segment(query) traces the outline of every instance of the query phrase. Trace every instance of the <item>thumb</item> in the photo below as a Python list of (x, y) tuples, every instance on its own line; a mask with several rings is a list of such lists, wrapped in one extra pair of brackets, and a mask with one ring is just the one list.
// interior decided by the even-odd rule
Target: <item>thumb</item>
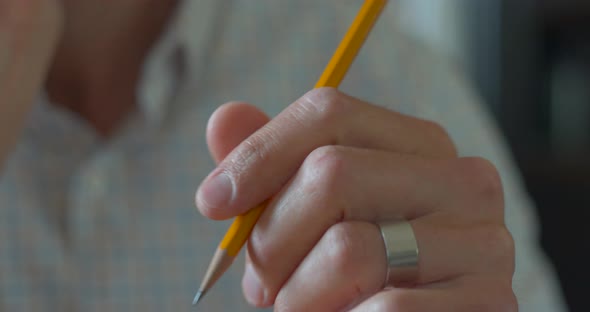
[(234, 148), (256, 131), (267, 123), (270, 119), (267, 115), (253, 105), (241, 102), (229, 102), (219, 107), (212, 115), (209, 120), (207, 127), (207, 142), (211, 155), (217, 164), (223, 160)]

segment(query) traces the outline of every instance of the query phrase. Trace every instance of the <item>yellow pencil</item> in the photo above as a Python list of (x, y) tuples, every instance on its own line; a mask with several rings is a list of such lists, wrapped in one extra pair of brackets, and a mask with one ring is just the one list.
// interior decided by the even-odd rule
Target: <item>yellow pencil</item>
[[(385, 5), (388, 0), (365, 0), (356, 17), (335, 52), (314, 88), (325, 87), (332, 87), (337, 88), (345, 75)], [(192, 304), (196, 304), (231, 265), (249, 236), (258, 219), (268, 204), (268, 200), (258, 206), (250, 210), (244, 214), (236, 217), (217, 249), (212, 259), (198, 292), (195, 296)]]

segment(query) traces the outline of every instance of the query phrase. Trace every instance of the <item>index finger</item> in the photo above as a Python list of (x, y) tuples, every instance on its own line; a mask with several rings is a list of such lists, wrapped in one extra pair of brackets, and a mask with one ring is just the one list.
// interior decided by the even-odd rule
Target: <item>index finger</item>
[(198, 207), (203, 214), (214, 219), (225, 219), (241, 214), (278, 192), (299, 167), (303, 161), (313, 150), (326, 145), (340, 145), (419, 155), (426, 157), (447, 158), (456, 156), (455, 148), (444, 130), (435, 123), (404, 115), (362, 101), (346, 95), (332, 88), (319, 88), (309, 92), (299, 99), (266, 125), (250, 136), (231, 152), (205, 180), (199, 188), (196, 199)]

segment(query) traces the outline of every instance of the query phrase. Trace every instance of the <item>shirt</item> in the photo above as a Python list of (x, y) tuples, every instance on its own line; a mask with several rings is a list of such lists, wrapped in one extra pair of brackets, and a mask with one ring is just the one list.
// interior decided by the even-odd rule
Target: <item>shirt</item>
[[(53, 105), (41, 94), (18, 145), (9, 158), (0, 174), (0, 311), (156, 311), (189, 310), (191, 302), (217, 244), (227, 229), (228, 222), (213, 222), (201, 216), (194, 208), (194, 193), (201, 180), (214, 168), (204, 138), (207, 119), (219, 105), (230, 100), (253, 102), (272, 117), (312, 87), (359, 8), (361, 1), (346, 0), (240, 1), (201, 0), (180, 2), (175, 15), (161, 39), (149, 55), (137, 92), (140, 109), (114, 138), (107, 141), (99, 139), (94, 130), (76, 116)], [(487, 158), (497, 166), (504, 182), (507, 224), (515, 239), (517, 253), (514, 286), (522, 311), (561, 311), (562, 305), (554, 275), (539, 247), (536, 218), (515, 167), (495, 126), (461, 72), (402, 32), (396, 24), (395, 4), (390, 4), (385, 10), (340, 88), (344, 92), (402, 113), (436, 121), (446, 128), (462, 156), (475, 155)], [(204, 311), (246, 311), (250, 309), (242, 297), (240, 281), (243, 268), (240, 259), (207, 295), (198, 307)]]

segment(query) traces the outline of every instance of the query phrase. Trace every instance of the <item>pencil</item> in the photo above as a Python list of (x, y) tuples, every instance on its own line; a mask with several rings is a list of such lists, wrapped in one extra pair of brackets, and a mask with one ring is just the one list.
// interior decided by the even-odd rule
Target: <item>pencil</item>
[[(332, 87), (337, 88), (345, 75), (385, 5), (388, 0), (365, 0), (357, 15), (316, 84), (314, 88), (327, 87)], [(269, 200), (267, 200), (261, 204), (236, 218), (228, 230), (218, 247), (211, 261), (200, 287), (193, 300), (193, 305), (197, 304), (214, 284), (231, 265), (248, 238), (258, 219), (267, 205)]]

